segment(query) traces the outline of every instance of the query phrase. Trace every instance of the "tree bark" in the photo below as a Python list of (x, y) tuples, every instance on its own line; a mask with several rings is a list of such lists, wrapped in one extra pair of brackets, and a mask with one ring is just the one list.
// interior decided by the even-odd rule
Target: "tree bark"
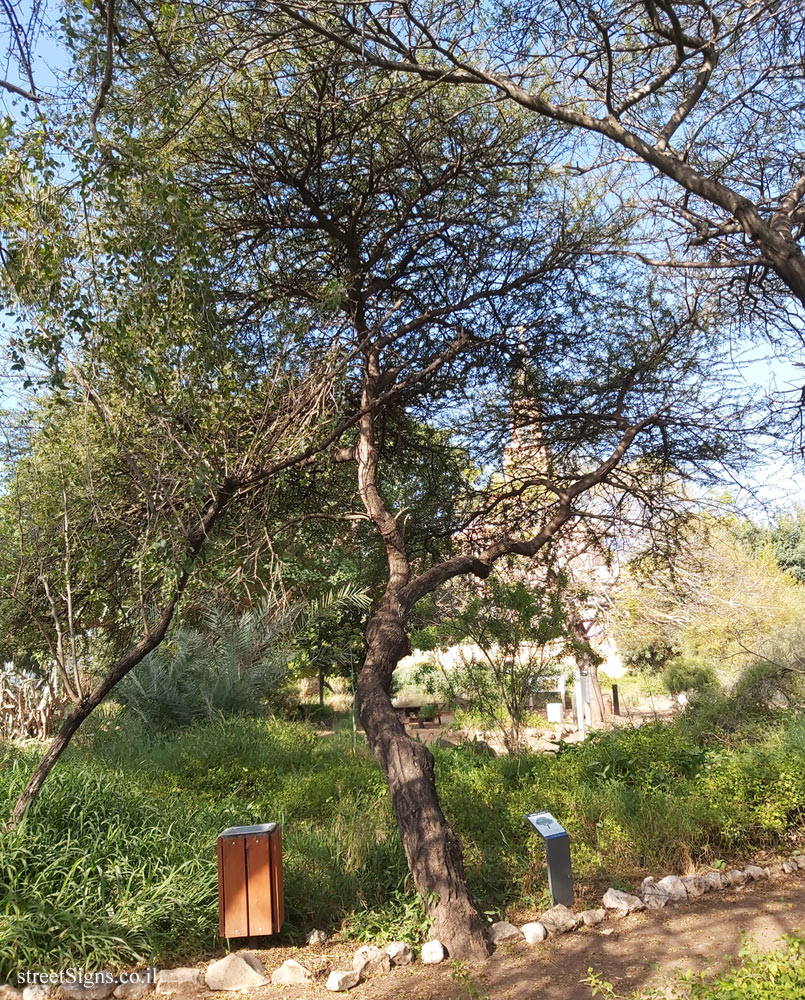
[(588, 663), (588, 672), (591, 701), (591, 724), (594, 726), (605, 721), (605, 709), (598, 671), (598, 665), (593, 657)]
[(411, 649), (404, 624), (411, 605), (402, 596), (410, 578), (410, 565), (401, 531), (378, 487), (379, 452), (375, 440), (372, 404), (378, 395), (380, 380), (380, 357), (378, 348), (369, 341), (360, 295), (355, 296), (353, 318), (363, 340), (366, 366), (358, 440), (355, 451), (360, 496), (368, 514), (382, 538), (388, 564), (389, 575), (385, 593), (366, 630), (367, 654), (358, 678), (357, 690), (358, 708), (368, 743), (386, 778), (397, 823), (413, 881), (433, 922), (432, 933), (455, 959), (475, 961), (488, 957), (489, 945), (479, 914), (467, 888), (460, 842), (441, 811), (436, 788), (433, 757), (424, 745), (414, 741), (406, 732), (393, 707), (390, 695), (391, 678), (398, 661)]
[(571, 627), (578, 641), (576, 649), (576, 660), (580, 670), (586, 673), (589, 681), (591, 725), (600, 725), (605, 719), (605, 710), (598, 672), (598, 658), (591, 648), (590, 641), (589, 629), (578, 610), (571, 605), (568, 614)]
[(436, 787), (433, 756), (425, 746), (411, 739), (394, 710), (389, 694), (393, 670), (410, 648), (406, 628), (407, 615), (417, 601), (457, 575), (472, 574), (485, 580), (496, 560), (510, 553), (533, 557), (574, 515), (574, 500), (604, 480), (621, 461), (636, 435), (659, 418), (656, 414), (630, 425), (625, 419), (620, 439), (606, 459), (562, 490), (553, 491), (559, 501), (541, 529), (529, 539), (498, 538), (477, 555), (463, 555), (432, 566), (413, 579), (403, 535), (378, 486), (379, 451), (375, 439), (375, 410), (382, 382), (379, 347), (373, 343), (365, 321), (359, 274), (349, 297), (351, 317), (359, 336), (365, 364), (358, 437), (352, 456), (357, 466), (358, 491), (367, 513), (382, 540), (389, 570), (385, 592), (366, 630), (367, 654), (359, 675), (356, 693), (359, 713), (370, 748), (383, 771), (389, 787), (392, 804), (411, 874), (433, 922), (432, 932), (454, 959), (476, 961), (488, 957), (489, 943), (475, 903), (467, 887), (460, 842), (441, 810)]
[(411, 874), (433, 923), (432, 936), (442, 942), (451, 958), (479, 962), (489, 955), (489, 945), (476, 905), (467, 888), (461, 847), (457, 836), (441, 811), (436, 786), (433, 756), (424, 744), (414, 741), (407, 733), (392, 705), (389, 690), (391, 676), (397, 663), (410, 649), (402, 618), (384, 600), (367, 629), (368, 653), (358, 679), (357, 691), (360, 717), (371, 749), (386, 776), (395, 816)]

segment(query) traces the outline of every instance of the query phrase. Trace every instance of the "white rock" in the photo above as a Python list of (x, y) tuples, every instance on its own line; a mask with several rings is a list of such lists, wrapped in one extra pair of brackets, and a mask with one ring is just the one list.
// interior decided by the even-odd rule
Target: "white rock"
[(707, 891), (716, 891), (721, 889), (728, 884), (724, 875), (720, 871), (713, 870), (705, 873), (701, 878), (704, 883)]
[(265, 966), (259, 958), (253, 953), (246, 950), (242, 950), (235, 953), (255, 971), (260, 975), (265, 976), (266, 972)]
[(783, 873), (783, 865), (779, 862), (774, 862), (764, 869), (768, 878), (775, 878), (780, 877)]
[(397, 941), (387, 945), (384, 950), (388, 955), (393, 966), (404, 966), (412, 963), (414, 959), (414, 954), (410, 945), (405, 942)]
[(497, 944), (504, 941), (523, 937), (520, 929), (508, 921), (499, 921), (492, 924), (489, 930), (489, 939), (492, 944)]
[(0, 1000), (22, 1000), (23, 991), (12, 986), (0, 984)]
[(688, 898), (698, 898), (704, 895), (707, 890), (702, 877), (697, 875), (692, 875), (688, 876), (683, 876), (681, 880), (686, 890)]
[(26, 985), (23, 989), (22, 994), (23, 1000), (47, 1000), (51, 995), (51, 987), (38, 983)]
[(277, 969), (271, 975), (271, 983), (275, 985), (292, 985), (303, 984), (311, 980), (312, 975), (310, 971), (302, 965), (293, 959), (288, 959)]
[(580, 916), (585, 926), (596, 926), (602, 923), (606, 917), (606, 911), (604, 908), (588, 909), (581, 912)]
[(521, 931), (528, 945), (532, 945), (543, 941), (547, 938), (548, 933), (544, 925), (540, 922), (530, 922), (525, 924), (521, 927)]
[(346, 991), (355, 987), (360, 981), (360, 973), (353, 970), (334, 970), (330, 974), (325, 984), (327, 990), (337, 992)]
[(131, 981), (118, 985), (115, 989), (113, 995), (118, 1000), (139, 1000), (154, 989), (154, 984), (146, 980), (144, 972), (140, 981)]
[(647, 909), (653, 910), (660, 909), (666, 906), (670, 899), (669, 894), (665, 888), (661, 886), (651, 877), (646, 877), (641, 884), (641, 896), (645, 904)]
[(327, 942), (328, 938), (327, 933), (319, 929), (313, 929), (306, 936), (306, 945), (319, 945)]
[(161, 970), (157, 973), (156, 984), (156, 994), (187, 993), (195, 993), (202, 983), (201, 969), (181, 967), (173, 969)]
[(436, 939), (426, 941), (421, 950), (421, 959), (423, 964), (430, 965), (441, 963), (445, 957), (445, 949), (441, 942)]
[(798, 867), (794, 861), (787, 859), (782, 862), (782, 867), (783, 873), (788, 874), (794, 874), (798, 869)]
[(268, 984), (269, 980), (263, 973), (257, 971), (242, 955), (230, 954), (223, 958), (210, 964), (206, 970), (205, 979), (207, 987), (214, 991), (243, 992), (261, 987)]
[(749, 864), (744, 870), (745, 874), (754, 881), (766, 878), (766, 874), (763, 868), (756, 865)]
[(556, 935), (569, 932), (575, 929), (579, 924), (580, 918), (568, 908), (562, 904), (557, 904), (540, 916), (540, 921), (547, 930), (549, 934)]
[(678, 902), (683, 902), (687, 900), (687, 891), (683, 882), (678, 876), (672, 875), (668, 875), (658, 881), (657, 885), (663, 888), (668, 894), (671, 901)]
[(605, 893), (603, 897), (603, 903), (606, 910), (610, 911), (615, 918), (621, 918), (631, 913), (645, 909), (645, 905), (639, 897), (610, 887)]
[(794, 859), (800, 869), (805, 869), (805, 855), (799, 855), (794, 857)]
[(747, 875), (741, 870), (734, 869), (726, 872), (725, 877), (730, 886), (736, 887), (745, 885), (749, 880)]
[(390, 972), (391, 966), (390, 956), (385, 951), (374, 945), (365, 945), (358, 949), (353, 958), (353, 969), (361, 976), (367, 978), (376, 975)]
[(98, 973), (98, 982), (88, 981), (84, 983), (66, 983), (61, 985), (58, 992), (64, 1000), (105, 1000), (112, 995), (117, 985), (112, 973)]

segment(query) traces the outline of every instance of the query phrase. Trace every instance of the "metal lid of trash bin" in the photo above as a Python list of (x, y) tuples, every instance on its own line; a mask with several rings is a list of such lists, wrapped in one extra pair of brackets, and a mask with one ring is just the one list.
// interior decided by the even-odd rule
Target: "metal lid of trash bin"
[(567, 836), (567, 832), (555, 818), (551, 813), (544, 811), (526, 815), (527, 820), (545, 840), (552, 839), (558, 837)]
[(271, 833), (277, 828), (278, 824), (274, 823), (263, 824), (248, 826), (231, 827), (224, 830), (219, 834), (219, 837), (232, 836), (243, 836), (255, 834), (267, 834)]

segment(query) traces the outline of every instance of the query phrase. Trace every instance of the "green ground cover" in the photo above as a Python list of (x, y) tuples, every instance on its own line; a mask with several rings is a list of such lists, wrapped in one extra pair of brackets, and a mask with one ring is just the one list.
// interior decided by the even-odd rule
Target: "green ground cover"
[[(218, 947), (215, 838), (225, 826), (275, 820), (284, 824), (287, 935), (292, 939), (314, 926), (343, 927), (356, 937), (418, 937), (424, 930), (421, 908), (412, 894), (383, 779), (365, 747), (346, 730), (322, 737), (308, 724), (234, 717), (157, 737), (118, 716), (100, 723), (65, 755), (20, 831), (0, 834), (0, 980), (20, 968), (119, 967), (146, 961), (183, 960)], [(536, 910), (548, 902), (543, 853), (522, 817), (537, 807), (553, 811), (571, 831), (579, 891), (591, 895), (607, 884), (629, 886), (647, 872), (663, 873), (795, 842), (805, 836), (805, 716), (788, 714), (722, 728), (693, 714), (667, 725), (656, 724), (600, 736), (554, 755), (487, 758), (470, 747), (434, 749), (443, 808), (462, 836), (472, 889), (490, 917), (508, 907)], [(38, 747), (0, 749), (0, 808), (7, 813), (36, 759)]]

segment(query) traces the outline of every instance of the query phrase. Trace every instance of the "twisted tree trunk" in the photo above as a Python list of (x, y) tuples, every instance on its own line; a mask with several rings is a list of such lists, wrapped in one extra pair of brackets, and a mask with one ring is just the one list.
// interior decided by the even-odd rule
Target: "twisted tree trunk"
[(568, 612), (569, 623), (578, 640), (575, 657), (580, 670), (587, 674), (589, 682), (590, 704), (590, 722), (592, 726), (600, 725), (605, 720), (605, 709), (598, 671), (599, 659), (592, 649), (590, 642), (590, 633), (587, 625), (578, 610), (571, 602)]
[(357, 691), (360, 716), (371, 749), (387, 779), (395, 816), (412, 877), (433, 922), (432, 935), (444, 944), (451, 958), (474, 961), (481, 960), (489, 955), (489, 945), (476, 905), (467, 888), (461, 847), (458, 838), (442, 812), (437, 795), (433, 757), (427, 747), (409, 736), (392, 705), (389, 690), (392, 671), (410, 648), (402, 619), (391, 606), (393, 602), (385, 598), (367, 629), (368, 652), (358, 680)]

